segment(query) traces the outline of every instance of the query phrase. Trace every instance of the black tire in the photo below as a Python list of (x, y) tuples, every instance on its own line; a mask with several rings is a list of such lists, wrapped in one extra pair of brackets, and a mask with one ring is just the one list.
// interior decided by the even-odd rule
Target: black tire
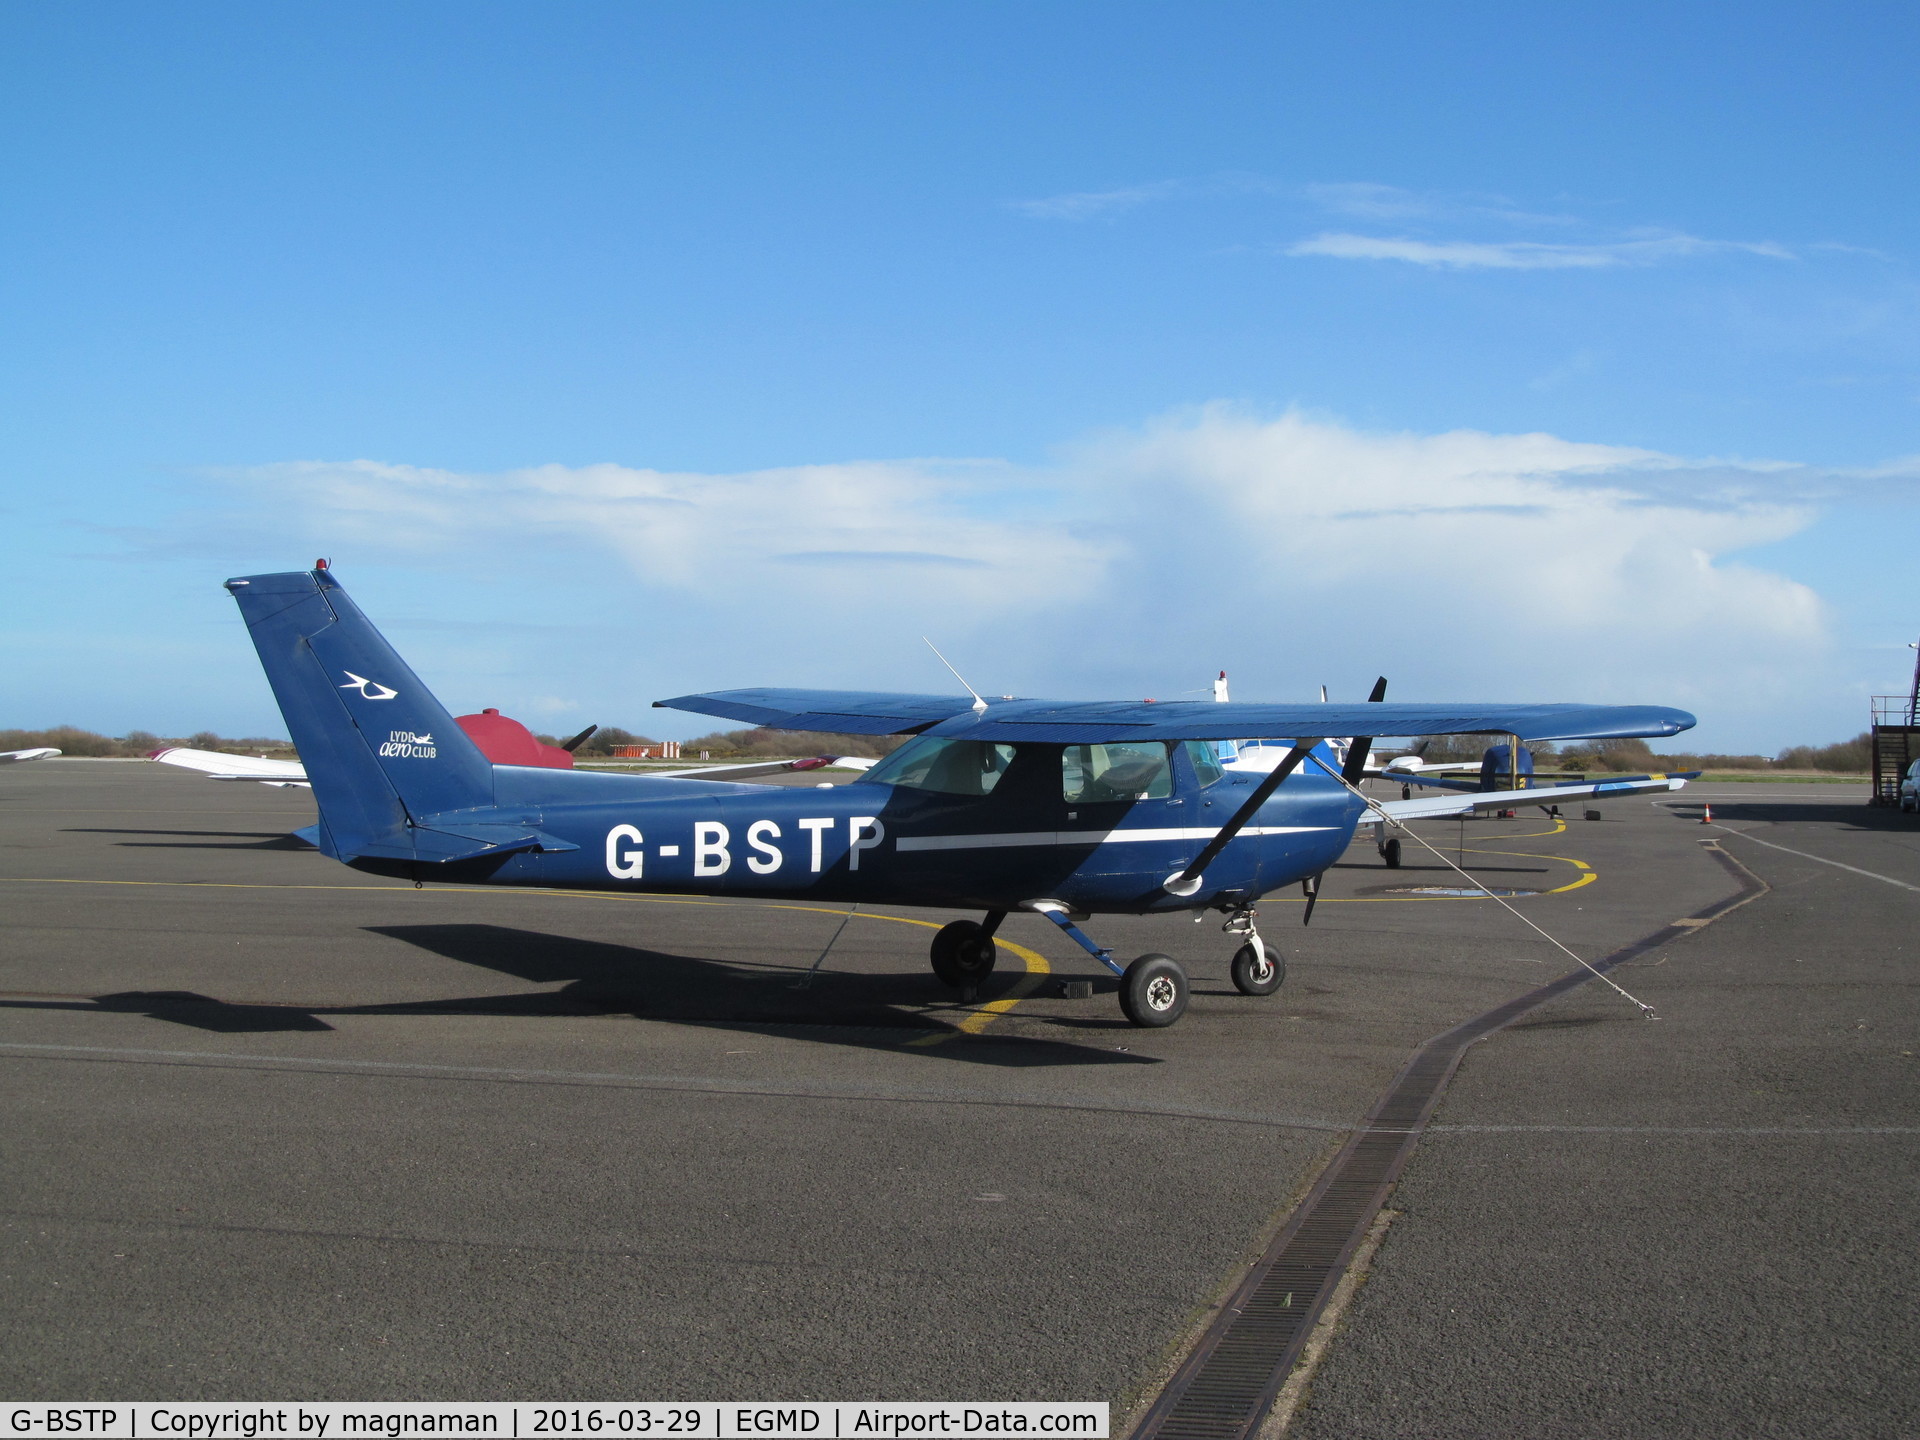
[(1174, 1024), (1186, 1010), (1189, 996), (1189, 982), (1184, 970), (1171, 958), (1162, 954), (1147, 954), (1138, 958), (1127, 967), (1122, 979), (1120, 997), (1122, 1008), (1131, 1023), (1142, 1028), (1163, 1028)]
[(956, 989), (980, 984), (993, 971), (997, 958), (997, 947), (978, 922), (962, 920), (950, 923), (938, 932), (931, 943), (930, 954), (933, 971), (942, 981)]
[(1396, 837), (1387, 840), (1381, 850), (1383, 859), (1387, 868), (1400, 868), (1402, 861), (1402, 841)]
[(1286, 977), (1285, 960), (1277, 948), (1262, 941), (1250, 940), (1235, 953), (1231, 963), (1231, 978), (1237, 989), (1246, 996), (1261, 996), (1273, 994), (1283, 983)]

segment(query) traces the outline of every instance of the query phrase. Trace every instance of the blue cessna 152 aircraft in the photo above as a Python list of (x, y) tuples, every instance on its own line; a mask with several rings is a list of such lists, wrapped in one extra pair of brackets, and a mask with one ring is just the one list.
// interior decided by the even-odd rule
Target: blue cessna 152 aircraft
[[(771, 689), (688, 695), (655, 703), (783, 729), (916, 736), (851, 784), (810, 789), (492, 764), (319, 563), (314, 570), (228, 580), (312, 785), (320, 823), (305, 833), (325, 854), (365, 873), (460, 883), (647, 891), (977, 909), (985, 918), (949, 923), (932, 941), (932, 967), (944, 981), (968, 991), (994, 969), (996, 927), (1016, 908), (1043, 914), (1117, 977), (1125, 1015), (1138, 1026), (1172, 1025), (1187, 1007), (1188, 977), (1175, 959), (1153, 953), (1123, 965), (1077, 926), (1090, 916), (1218, 909), (1241, 944), (1231, 974), (1243, 994), (1272, 994), (1284, 978), (1284, 960), (1253, 928), (1255, 901), (1296, 882), (1312, 893), (1372, 808), (1390, 820), (1676, 787), (1668, 776), (1396, 802), (1368, 802), (1353, 787), (1364, 774), (1371, 737), (1487, 732), (1525, 739), (1669, 736), (1696, 723), (1682, 710), (1645, 706), (1385, 704), (1328, 704), (1089, 702)], [(1216, 742), (1279, 739), (1286, 747), (1270, 767), (1222, 767)]]

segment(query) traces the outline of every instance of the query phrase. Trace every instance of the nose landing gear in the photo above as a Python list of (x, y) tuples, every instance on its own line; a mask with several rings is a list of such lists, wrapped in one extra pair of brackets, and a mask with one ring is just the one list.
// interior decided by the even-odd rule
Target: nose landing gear
[(1256, 909), (1249, 904), (1231, 912), (1222, 927), (1224, 933), (1245, 939), (1231, 961), (1230, 974), (1236, 988), (1248, 996), (1262, 996), (1274, 993), (1284, 982), (1286, 975), (1285, 961), (1278, 948), (1260, 937), (1255, 926)]
[(1400, 868), (1402, 859), (1401, 841), (1399, 837), (1388, 838), (1385, 833), (1385, 822), (1375, 822), (1373, 829), (1376, 848), (1387, 868)]

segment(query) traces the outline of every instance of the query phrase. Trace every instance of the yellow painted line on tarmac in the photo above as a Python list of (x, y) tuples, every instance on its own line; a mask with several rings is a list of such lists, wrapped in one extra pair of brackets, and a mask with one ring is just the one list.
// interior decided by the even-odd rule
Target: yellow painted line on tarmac
[[(1512, 852), (1465, 846), (1461, 853), (1496, 855), (1517, 858), (1537, 858), (1557, 861), (1571, 865), (1582, 873), (1574, 882), (1540, 893), (1547, 894), (1564, 893), (1594, 882), (1599, 878), (1591, 866), (1574, 858), (1533, 852)], [(1346, 897), (1321, 897), (1320, 904), (1379, 903), (1445, 903), (1460, 899), (1487, 898), (1482, 896), (1405, 896)], [(1548, 837), (1566, 832), (1567, 824), (1565, 817), (1556, 820), (1552, 829), (1538, 832), (1524, 832), (1508, 835), (1508, 839)], [(1305, 903), (1304, 898), (1268, 896), (1260, 904), (1285, 903)], [(1435, 846), (1443, 852), (1447, 847)]]
[[(1565, 893), (1597, 880), (1597, 874), (1589, 864), (1570, 857), (1542, 854), (1538, 852), (1509, 852), (1474, 847), (1467, 849), (1464, 853), (1496, 855), (1512, 858), (1542, 858), (1568, 864), (1583, 872), (1574, 882), (1543, 892), (1547, 894)], [(1558, 830), (1540, 833), (1549, 835), (1558, 833), (1566, 827), (1563, 819)], [(1523, 835), (1509, 838), (1533, 838)]]

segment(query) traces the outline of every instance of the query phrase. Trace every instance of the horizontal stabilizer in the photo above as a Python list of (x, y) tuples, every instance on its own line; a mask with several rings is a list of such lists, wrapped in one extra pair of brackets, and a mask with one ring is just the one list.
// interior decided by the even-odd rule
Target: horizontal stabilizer
[(534, 850), (554, 852), (578, 850), (579, 846), (522, 825), (463, 824), (416, 826), (394, 839), (360, 843), (352, 846), (348, 858), (377, 858), (434, 863), (447, 863)]

